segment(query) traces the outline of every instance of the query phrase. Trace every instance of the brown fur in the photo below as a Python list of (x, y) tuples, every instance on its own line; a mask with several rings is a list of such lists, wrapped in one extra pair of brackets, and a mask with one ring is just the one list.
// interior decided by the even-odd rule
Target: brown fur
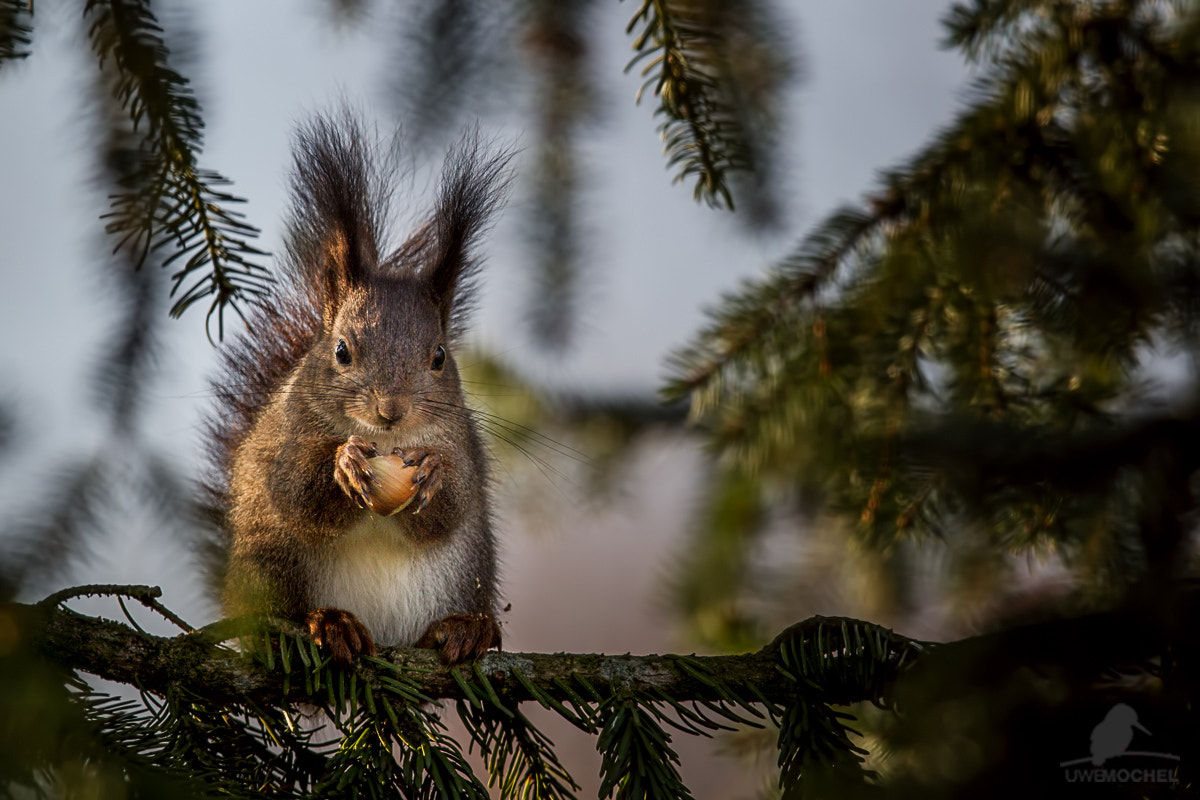
[[(505, 191), (507, 155), (484, 156), (474, 138), (466, 137), (447, 159), (440, 200), (430, 220), (390, 255), (381, 256), (390, 187), (359, 124), (348, 115), (318, 119), (299, 133), (287, 245), (274, 296), (250, 318), (250, 332), (224, 352), (222, 370), (214, 384), (220, 407), (209, 423), (212, 469), (209, 491), (225, 540), (218, 582), (226, 613), (267, 613), (304, 622), (339, 661), (373, 649), (381, 631), (368, 630), (350, 609), (324, 607), (320, 593), (360, 598), (383, 631), (417, 631), (380, 644), (430, 644), (451, 660), (474, 658), (500, 641), (496, 622), (496, 575), (485, 456), (473, 416), (466, 408), (453, 353), (463, 329), (477, 268), (473, 256), (476, 240)], [(372, 489), (369, 461), (377, 446), (417, 464), (418, 502), (394, 517), (372, 518), (359, 495)], [(361, 560), (343, 545), (357, 535), (367, 547), (384, 546), (385, 561)], [(378, 563), (392, 563), (411, 586), (391, 585), (376, 575)], [(383, 596), (358, 596), (377, 583)]]

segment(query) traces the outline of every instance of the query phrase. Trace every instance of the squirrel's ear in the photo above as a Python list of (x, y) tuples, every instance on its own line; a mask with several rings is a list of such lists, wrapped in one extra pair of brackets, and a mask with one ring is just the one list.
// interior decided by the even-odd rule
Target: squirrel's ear
[(296, 274), (298, 284), (310, 288), (313, 300), (327, 326), (351, 290), (366, 283), (378, 260), (377, 244), (386, 210), (386, 192), (372, 158), (372, 148), (359, 120), (346, 110), (340, 115), (318, 116), (298, 130), (291, 181), (292, 209), (288, 222), (286, 267)]
[(477, 134), (473, 132), (464, 137), (448, 155), (443, 172), (439, 204), (432, 222), (433, 246), (430, 260), (425, 264), (422, 273), (439, 305), (443, 328), (453, 337), (462, 332), (473, 296), (478, 263), (473, 251), (478, 239), (488, 226), (491, 216), (504, 200), (511, 178), (509, 167), (512, 152), (484, 153)]
[(324, 262), (321, 269), (322, 279), (322, 319), (329, 324), (348, 295), (355, 287), (363, 285), (366, 278), (364, 266), (361, 257), (355, 253), (347, 236), (341, 230), (329, 233), (324, 243), (323, 254)]

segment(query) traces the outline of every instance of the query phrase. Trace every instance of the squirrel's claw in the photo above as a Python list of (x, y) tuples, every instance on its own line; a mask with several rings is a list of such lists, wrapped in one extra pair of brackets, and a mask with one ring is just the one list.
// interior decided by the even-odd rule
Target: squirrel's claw
[(373, 444), (367, 442), (354, 434), (346, 442), (339, 446), (335, 458), (334, 477), (337, 484), (350, 499), (360, 508), (365, 507), (365, 499), (371, 489), (372, 472), (368, 460), (378, 454)]
[(405, 466), (420, 466), (411, 479), (413, 484), (419, 486), (414, 498), (415, 502), (414, 514), (419, 514), (442, 488), (443, 482), (443, 459), (440, 454), (423, 448), (415, 448), (407, 450), (396, 448), (392, 453), (404, 459)]

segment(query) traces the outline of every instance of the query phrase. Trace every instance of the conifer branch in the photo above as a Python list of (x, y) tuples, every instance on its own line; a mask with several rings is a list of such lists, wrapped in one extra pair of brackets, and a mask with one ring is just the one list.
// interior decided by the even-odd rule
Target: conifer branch
[(142, 129), (141, 163), (125, 180), (122, 192), (113, 197), (106, 231), (119, 239), (115, 249), (129, 248), (140, 265), (152, 250), (169, 247), (175, 250), (163, 263), (185, 262), (173, 275), (172, 297), (178, 295), (170, 314), (177, 317), (195, 302), (211, 296), (207, 320), (216, 315), (218, 338), (223, 335), (223, 312), (227, 306), (239, 312), (237, 302), (259, 298), (270, 279), (264, 267), (249, 259), (264, 254), (250, 243), (259, 230), (246, 222), (243, 215), (227, 207), (244, 201), (220, 188), (230, 182), (217, 172), (198, 168), (197, 155), (201, 148), (203, 124), (199, 107), (186, 79), (171, 67), (159, 25), (145, 0), (88, 0), (84, 11), (90, 41), (101, 68), (110, 63), (116, 72), (112, 93), (128, 113), (135, 131)]
[(634, 55), (625, 71), (639, 67), (644, 80), (636, 98), (639, 104), (647, 89), (660, 101), (655, 115), (664, 117), (658, 128), (669, 167), (678, 169), (675, 181), (695, 180), (693, 196), (716, 208), (734, 208), (730, 181), (738, 172), (762, 178), (774, 123), (773, 110), (776, 93), (791, 72), (791, 66), (773, 42), (773, 31), (765, 19), (765, 10), (753, 2), (712, 2), (708, 0), (644, 0), (627, 26), (627, 33), (634, 35)]
[[(859, 530), (886, 542), (909, 530), (938, 530), (966, 495), (891, 444), (946, 414), (1002, 416), (1017, 429), (1056, 418), (1077, 435), (1113, 422), (1109, 410), (1135, 398), (1140, 343), (1187, 328), (1189, 311), (1169, 299), (1188, 296), (1197, 240), (1194, 198), (1174, 177), (1194, 160), (1193, 134), (1180, 122), (1194, 112), (1193, 86), (1200, 56), (1182, 30), (1200, 22), (1194, 8), (1174, 19), (1154, 3), (1109, 4), (979, 1), (958, 4), (948, 19), (950, 41), (982, 63), (967, 107), (915, 157), (887, 172), (861, 207), (839, 210), (799, 243), (795, 254), (721, 301), (704, 330), (672, 357), (667, 398), (690, 401), (691, 418), (712, 430), (716, 446), (739, 468), (799, 483), (860, 518)], [(1071, 541), (1094, 512), (1061, 492), (1028, 487), (1018, 499), (1010, 486), (982, 516), (1002, 539), (1026, 547), (1039, 541)], [(1114, 541), (1136, 536), (1136, 523), (1126, 516), (1113, 530)], [(1095, 383), (1081, 387), (1080, 374), (1095, 374)]]
[(27, 58), (30, 54), (29, 46), (32, 42), (33, 0), (0, 0), (0, 68), (5, 62)]
[[(276, 796), (349, 797), (374, 786), (378, 796), (485, 798), (487, 791), (428, 704), (453, 699), (472, 739), (479, 746), (503, 797), (571, 798), (574, 781), (557, 760), (550, 743), (520, 710), (522, 702), (536, 702), (598, 738), (603, 785), (621, 796), (687, 796), (665, 726), (692, 736), (773, 722), (778, 728), (782, 787), (785, 794), (818, 785), (843, 790), (878, 780), (864, 763), (845, 706), (869, 701), (889, 713), (894, 705), (912, 713), (943, 687), (960, 693), (963, 676), (985, 669), (997, 674), (1024, 675), (1031, 664), (1069, 664), (1081, 676), (1164, 657), (1197, 616), (1193, 593), (1183, 585), (1154, 597), (1150, 606), (1136, 604), (1075, 618), (1056, 619), (933, 646), (858, 620), (816, 617), (796, 624), (756, 653), (720, 657), (489, 653), (476, 664), (447, 669), (432, 651), (398, 648), (359, 661), (350, 672), (332, 668), (307, 636), (264, 632), (260, 621), (228, 620), (168, 639), (121, 624), (75, 613), (59, 605), (64, 598), (95, 593), (134, 597), (154, 608), (159, 591), (149, 587), (91, 586), (59, 593), (37, 605), (0, 605), (0, 629), (49, 684), (63, 680), (74, 711), (90, 720), (97, 762), (117, 763), (128, 780), (177, 780), (207, 777), (234, 794), (257, 791)], [(85, 672), (138, 687), (144, 707), (94, 692), (76, 673)], [(294, 719), (298, 702), (322, 708), (339, 737), (336, 749), (312, 740), (313, 722)], [(1152, 609), (1168, 609), (1175, 626), (1146, 625)], [(218, 643), (242, 633), (243, 654)], [(55, 753), (39, 754), (53, 765)]]
[[(351, 671), (334, 668), (308, 636), (245, 618), (225, 621), (168, 639), (115, 622), (81, 615), (63, 607), (61, 601), (86, 593), (133, 597), (159, 613), (157, 588), (89, 586), (57, 593), (38, 604), (0, 606), (0, 623), (21, 642), (25, 659), (65, 681), (74, 708), (93, 719), (109, 758), (124, 759), (123, 770), (139, 769), (146, 747), (165, 754), (163, 778), (185, 765), (197, 774), (210, 774), (236, 792), (252, 787), (308, 787), (310, 796), (327, 797), (356, 786), (388, 787), (407, 797), (487, 797), (486, 791), (428, 704), (452, 699), (504, 797), (567, 798), (576, 784), (559, 762), (548, 739), (522, 713), (520, 703), (535, 702), (598, 738), (604, 786), (622, 796), (686, 796), (665, 725), (692, 736), (786, 719), (788, 732), (779, 739), (782, 763), (800, 764), (799, 749), (816, 740), (838, 748), (850, 742), (833, 705), (866, 701), (885, 706), (890, 685), (923, 654), (926, 646), (876, 625), (853, 620), (814, 618), (791, 628), (760, 652), (737, 656), (614, 656), (587, 654), (488, 653), (476, 663), (448, 669), (432, 651), (395, 648), (359, 660)], [(298, 703), (319, 706), (342, 739), (336, 751), (321, 748), (291, 719)], [(138, 687), (145, 709), (98, 694), (78, 677), (79, 671)], [(223, 753), (241, 752), (239, 775), (211, 772)], [(236, 635), (243, 652), (219, 644)]]
[[(59, 601), (74, 596), (121, 591), (157, 609), (157, 592), (144, 587), (96, 586), (57, 594), (36, 605), (13, 604), (8, 608), (23, 637), (57, 665), (164, 695), (174, 684), (187, 685), (192, 692), (213, 702), (277, 703), (284, 699), (299, 701), (307, 697), (303, 683), (286, 685), (282, 675), (258, 668), (251, 659), (214, 641), (247, 628), (234, 619), (169, 638), (139, 631), (123, 623), (87, 616), (61, 606)], [(756, 696), (780, 703), (789, 695), (791, 682), (776, 669), (776, 644), (752, 654), (726, 656), (624, 655), (488, 652), (475, 666), (500, 696), (511, 702), (573, 702), (581, 692), (562, 683), (578, 675), (602, 697), (623, 691), (648, 692), (678, 701), (717, 701), (723, 699), (722, 689), (703, 679), (705, 674), (718, 675), (726, 686), (756, 686)], [(386, 648), (379, 659), (419, 674), (422, 693), (433, 699), (471, 700), (459, 674), (442, 664), (434, 651), (411, 648)], [(922, 644), (869, 624), (894, 650), (880, 656), (897, 670), (912, 661)], [(864, 687), (865, 695), (857, 698), (851, 685), (839, 692), (835, 702), (846, 703), (875, 699), (879, 684)], [(800, 625), (814, 632), (847, 624), (868, 625), (851, 620), (815, 618)], [(324, 693), (312, 692), (319, 700)]]

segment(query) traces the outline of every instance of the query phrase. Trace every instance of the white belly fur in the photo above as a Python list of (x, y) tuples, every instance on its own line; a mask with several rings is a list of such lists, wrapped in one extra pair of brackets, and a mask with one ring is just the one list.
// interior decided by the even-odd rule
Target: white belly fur
[(461, 537), (451, 536), (440, 542), (417, 544), (408, 539), (398, 519), (368, 514), (361, 522), (329, 546), (323, 566), (313, 578), (313, 599), (315, 606), (338, 608), (352, 612), (362, 621), (378, 645), (412, 645), (432, 622), (454, 611), (450, 604), (461, 589), (455, 585), (454, 544)]

